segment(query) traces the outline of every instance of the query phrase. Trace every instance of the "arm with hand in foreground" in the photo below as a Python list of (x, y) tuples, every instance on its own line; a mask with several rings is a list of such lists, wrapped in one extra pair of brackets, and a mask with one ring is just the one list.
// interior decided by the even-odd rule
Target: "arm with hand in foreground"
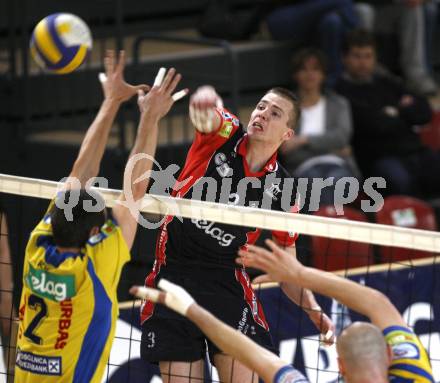
[[(211, 341), (224, 352), (236, 359), (258, 374), (267, 383), (272, 383), (278, 371), (288, 364), (279, 358), (279, 357), (258, 345), (246, 336), (221, 321), (197, 304), (191, 296), (182, 288), (166, 280), (162, 279), (158, 285), (163, 291), (145, 287), (134, 286), (130, 289), (130, 293), (140, 298), (149, 300), (163, 304), (194, 322)], [(300, 373), (292, 368), (289, 377), (292, 383), (305, 383), (309, 381)]]
[[(73, 178), (79, 180), (81, 187), (85, 187), (86, 182), (98, 175), (101, 161), (107, 144), (109, 134), (117, 113), (123, 102), (127, 101), (141, 90), (146, 91), (150, 88), (146, 85), (131, 85), (125, 82), (123, 74), (125, 63), (125, 52), (120, 50), (118, 62), (116, 61), (114, 51), (108, 50), (104, 59), (105, 74), (100, 72), (99, 79), (103, 87), (104, 99), (97, 115), (87, 131), (82, 143), (77, 157), (70, 173), (69, 178)], [(72, 182), (67, 182), (65, 186), (67, 188), (73, 187)]]
[(267, 240), (266, 243), (272, 251), (256, 246), (249, 246), (248, 251), (240, 251), (237, 262), (248, 267), (253, 267), (263, 271), (267, 274), (258, 278), (257, 282), (275, 281), (294, 284), (332, 298), (353, 310), (369, 318), (371, 322), (382, 330), (391, 326), (407, 326), (400, 313), (384, 294), (376, 290), (337, 276), (331, 273), (304, 266), (291, 254), (282, 249), (271, 240)]
[[(282, 290), (290, 300), (303, 309), (320, 333), (321, 341), (328, 345), (335, 343), (335, 327), (331, 320), (322, 310), (315, 298), (313, 293), (308, 289), (306, 289), (292, 282), (280, 282), (280, 286)], [(292, 257), (296, 259), (296, 250), (295, 246), (291, 246), (284, 249), (284, 251)]]

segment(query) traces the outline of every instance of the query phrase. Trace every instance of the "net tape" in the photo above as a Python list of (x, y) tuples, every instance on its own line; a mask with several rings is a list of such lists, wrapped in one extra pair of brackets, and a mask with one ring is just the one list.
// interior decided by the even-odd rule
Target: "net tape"
[[(274, 211), (202, 201), (147, 194), (143, 199), (140, 210), (145, 213), (164, 215), (174, 215), (186, 218), (201, 219), (220, 223), (252, 227), (264, 229), (291, 232), (316, 236), (381, 245), (436, 252), (440, 252), (440, 233), (431, 231), (340, 219)], [(0, 174), (0, 192), (23, 196), (53, 199), (61, 184), (53, 181)], [(97, 188), (91, 188), (98, 191), (104, 196), (107, 207), (113, 207), (121, 193), (120, 190)]]

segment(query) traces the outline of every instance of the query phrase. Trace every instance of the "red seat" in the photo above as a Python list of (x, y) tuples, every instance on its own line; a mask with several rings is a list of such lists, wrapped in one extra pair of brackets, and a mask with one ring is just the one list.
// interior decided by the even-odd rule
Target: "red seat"
[[(415, 198), (404, 196), (391, 196), (385, 198), (383, 207), (376, 213), (376, 219), (377, 223), (398, 226), (436, 231), (437, 229), (435, 214), (431, 206), (421, 200)], [(381, 262), (393, 262), (411, 259), (430, 257), (434, 255), (433, 253), (416, 250), (407, 249), (395, 247), (381, 247), (380, 252)]]
[[(313, 236), (312, 239), (312, 262), (313, 266), (319, 269), (330, 271), (339, 270), (344, 270), (350, 268), (365, 266), (373, 263), (373, 256), (372, 247), (370, 244)], [(352, 208), (344, 207), (344, 215), (337, 215), (335, 208), (332, 206), (324, 206), (312, 215), (326, 217), (339, 218), (357, 221), (368, 222), (366, 216), (361, 212)]]
[(420, 137), (423, 143), (434, 150), (440, 150), (440, 112), (435, 112), (432, 119), (430, 123), (424, 126), (420, 131)]

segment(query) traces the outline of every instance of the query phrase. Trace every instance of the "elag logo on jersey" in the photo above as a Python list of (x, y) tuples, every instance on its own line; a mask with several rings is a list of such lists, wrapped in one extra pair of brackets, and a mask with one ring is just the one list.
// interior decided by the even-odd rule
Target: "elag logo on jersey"
[(36, 294), (51, 300), (60, 302), (75, 295), (75, 279), (74, 275), (58, 275), (45, 271), (33, 268), (31, 264), (29, 264), (29, 272), (26, 276), (26, 282), (29, 288)]
[(231, 234), (225, 232), (219, 228), (214, 226), (215, 222), (212, 222), (204, 220), (191, 219), (191, 222), (198, 228), (204, 231), (208, 235), (217, 240), (220, 246), (225, 247), (230, 246), (235, 236)]

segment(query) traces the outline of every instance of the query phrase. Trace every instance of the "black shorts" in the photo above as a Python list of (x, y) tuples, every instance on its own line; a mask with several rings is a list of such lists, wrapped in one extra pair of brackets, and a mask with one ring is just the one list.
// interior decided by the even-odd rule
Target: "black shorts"
[[(243, 298), (243, 291), (241, 286), (230, 273), (223, 275), (214, 274), (211, 278), (205, 278), (198, 275), (187, 275), (183, 276), (161, 271), (160, 276), (185, 288), (194, 298), (198, 304), (208, 310), (218, 318), (232, 327), (239, 330), (261, 346), (275, 353), (271, 337), (268, 331), (254, 321), (250, 308)], [(152, 317), (145, 321), (142, 327), (141, 358), (154, 364), (160, 361), (182, 361), (191, 362), (203, 359), (208, 351), (212, 362), (214, 354), (221, 352), (191, 321), (162, 305), (156, 305)]]

